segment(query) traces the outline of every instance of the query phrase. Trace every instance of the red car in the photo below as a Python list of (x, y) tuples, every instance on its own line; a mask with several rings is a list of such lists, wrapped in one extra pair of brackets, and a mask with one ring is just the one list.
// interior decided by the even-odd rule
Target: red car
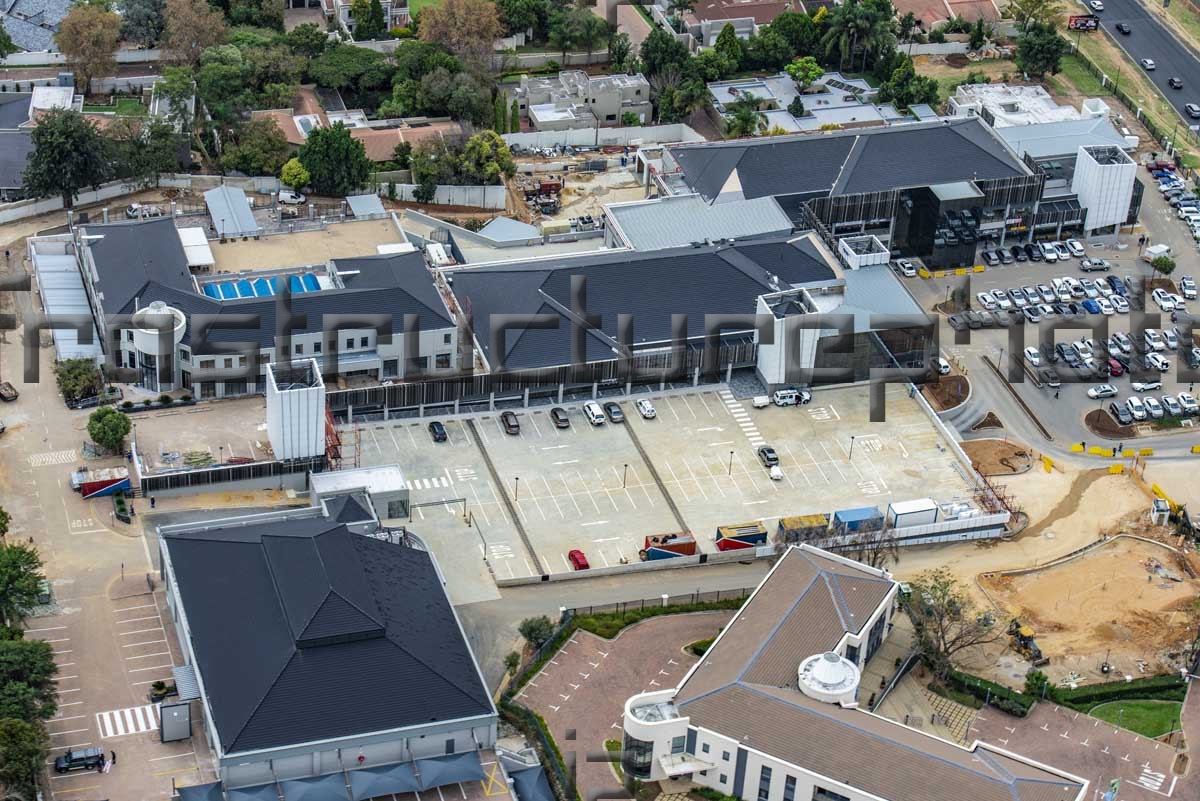
[(1114, 358), (1107, 359), (1110, 372), (1110, 375), (1115, 377), (1123, 375), (1125, 371), (1121, 362)]
[(568, 560), (575, 571), (590, 569), (590, 565), (583, 551), (575, 549), (568, 552)]

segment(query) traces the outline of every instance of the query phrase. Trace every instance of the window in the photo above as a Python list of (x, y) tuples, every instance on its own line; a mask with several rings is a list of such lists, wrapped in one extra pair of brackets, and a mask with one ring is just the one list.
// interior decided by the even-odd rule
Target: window
[(684, 753), (686, 746), (686, 736), (679, 736), (672, 739), (671, 748), (671, 754), (679, 754)]
[(728, 784), (728, 778), (726, 774), (719, 774), (719, 784)]
[(451, 355), (447, 353), (445, 354), (437, 354), (435, 358), (435, 364), (436, 368), (449, 368), (451, 365)]
[(616, 115), (614, 114), (608, 114), (605, 118), (606, 122), (611, 122), (616, 120)]
[(845, 658), (850, 661), (856, 663), (858, 662), (859, 649), (857, 646), (847, 644), (846, 649)]
[(785, 777), (785, 783), (783, 801), (795, 801), (796, 779), (795, 777), (790, 775)]
[(354, 338), (347, 338), (345, 347), (348, 351), (354, 348)]
[(199, 364), (201, 369), (215, 369), (215, 359), (202, 359)]
[(398, 501), (389, 500), (387, 503), (387, 518), (392, 519), (407, 517), (408, 513), (407, 502), (402, 500)]
[(224, 395), (229, 396), (242, 395), (247, 394), (247, 383), (245, 379), (230, 381), (224, 383)]
[(455, 753), (455, 740), (452, 738), (450, 738), (445, 740), (445, 755), (451, 755)]
[(316, 354), (320, 354), (322, 351), (322, 342), (315, 342), (313, 345), (313, 352)]
[(814, 788), (812, 799), (814, 801), (851, 801), (848, 797), (825, 789), (818, 786)]
[(443, 344), (451, 344), (452, 338), (452, 334), (446, 333), (443, 338)]
[(710, 744), (706, 743), (702, 743), (702, 753), (706, 754), (710, 752)]
[(729, 751), (722, 751), (722, 760), (726, 762), (730, 761), (731, 756)]
[(367, 348), (369, 345), (369, 337), (360, 337), (360, 348)]
[(216, 386), (214, 382), (202, 382), (200, 385), (200, 398), (205, 399), (214, 398), (216, 394)]
[(225, 358), (223, 361), (225, 369), (233, 369), (233, 358)]
[(624, 752), (622, 766), (628, 774), (640, 778), (649, 778), (653, 755), (653, 742), (640, 740), (625, 733), (623, 745)]
[(772, 769), (766, 765), (761, 767), (759, 784), (758, 788), (757, 801), (768, 801), (770, 792)]
[(132, 330), (125, 330), (126, 340), (132, 343), (134, 340), (134, 334)]
[(184, 349), (180, 349), (178, 353), (179, 360), (183, 363), (190, 363), (190, 352)]
[(422, 369), (428, 369), (428, 356), (421, 356), (416, 359), (418, 367)]
[(294, 347), (294, 351), (296, 355), (302, 355), (304, 351), (303, 344), (296, 344)]

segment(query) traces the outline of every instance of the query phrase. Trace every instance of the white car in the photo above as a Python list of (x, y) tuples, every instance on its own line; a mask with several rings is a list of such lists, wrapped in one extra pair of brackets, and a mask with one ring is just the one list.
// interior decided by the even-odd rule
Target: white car
[(125, 212), (128, 219), (154, 218), (163, 216), (164, 212), (160, 207), (152, 205), (145, 205), (138, 203), (133, 203), (128, 205)]
[(1150, 418), (1158, 419), (1164, 416), (1163, 408), (1160, 402), (1154, 396), (1147, 396), (1143, 402), (1147, 413)]
[(1161, 355), (1153, 352), (1147, 355), (1146, 360), (1147, 364), (1164, 373), (1169, 371), (1171, 367), (1170, 361)]
[(1166, 347), (1161, 335), (1155, 329), (1147, 329), (1144, 333), (1146, 347), (1154, 351), (1163, 351)]
[(1159, 390), (1163, 387), (1161, 381), (1148, 381), (1146, 382), (1131, 382), (1130, 388), (1136, 392), (1146, 392), (1155, 390)]
[(1169, 296), (1173, 303), (1176, 311), (1186, 311), (1186, 301), (1184, 297), (1178, 294), (1171, 294)]
[(643, 418), (648, 419), (652, 419), (656, 417), (656, 411), (653, 405), (649, 399), (639, 399), (636, 404), (636, 408)]
[(979, 303), (984, 309), (993, 310), (997, 308), (997, 302), (989, 293), (983, 292), (979, 292), (976, 296)]
[(1193, 415), (1200, 413), (1200, 404), (1198, 404), (1196, 398), (1191, 394), (1187, 392), (1180, 392), (1177, 396), (1177, 400), (1184, 414)]
[(1184, 276), (1179, 279), (1179, 284), (1183, 297), (1188, 300), (1197, 299), (1197, 285), (1195, 280), (1190, 276)]
[(1008, 310), (1012, 308), (1013, 304), (1009, 297), (1004, 290), (998, 289), (992, 291), (992, 296), (1000, 310)]
[(1036, 289), (1041, 298), (1044, 303), (1053, 303), (1057, 301), (1057, 297), (1053, 289), (1045, 283), (1041, 283), (1036, 286)]
[(1164, 329), (1162, 333), (1164, 342), (1167, 348), (1171, 350), (1176, 350), (1178, 346), (1178, 337), (1175, 331), (1170, 329)]
[(1065, 241), (1065, 245), (1074, 257), (1083, 257), (1086, 251), (1081, 243), (1076, 239), (1070, 238)]
[(939, 375), (948, 375), (951, 371), (951, 366), (947, 360), (941, 357), (937, 357), (937, 368)]
[(307, 202), (306, 196), (298, 192), (288, 189), (280, 189), (277, 194), (278, 202), (287, 205), (300, 205)]
[(1126, 406), (1134, 420), (1143, 421), (1147, 419), (1147, 412), (1145, 406), (1140, 398), (1134, 397), (1129, 397), (1126, 402)]
[(1108, 316), (1115, 314), (1115, 309), (1112, 303), (1106, 297), (1100, 297), (1095, 301), (1099, 307), (1102, 314)]
[(1110, 384), (1101, 384), (1092, 387), (1087, 390), (1088, 397), (1092, 399), (1101, 399), (1115, 397), (1119, 394), (1116, 387)]
[(1104, 11), (1104, 5), (1102, 0), (1090, 0), (1089, 5), (1090, 9), (1097, 12)]
[(1041, 355), (1037, 348), (1031, 346), (1024, 349), (1024, 355), (1026, 359), (1032, 367), (1039, 367), (1041, 364)]
[(1175, 303), (1172, 295), (1161, 288), (1155, 288), (1151, 294), (1152, 299), (1159, 307), (1163, 311), (1175, 311)]
[(907, 277), (914, 277), (918, 274), (915, 265), (910, 261), (906, 259), (898, 259), (895, 266), (902, 276)]
[(1093, 359), (1095, 346), (1096, 344), (1094, 339), (1084, 338), (1080, 340), (1072, 343), (1072, 347), (1081, 359), (1086, 362)]
[(1132, 342), (1128, 334), (1122, 331), (1117, 331), (1112, 334), (1112, 338), (1117, 344), (1119, 348), (1123, 353), (1128, 354), (1132, 351)]
[(1042, 253), (1044, 261), (1052, 263), (1059, 260), (1058, 252), (1052, 243), (1046, 242), (1042, 242), (1037, 244)]
[(1144, 69), (1148, 71), (1152, 71), (1156, 69), (1156, 63), (1152, 59), (1146, 58), (1142, 58), (1139, 63)]
[(1115, 311), (1120, 314), (1129, 314), (1130, 308), (1128, 301), (1121, 295), (1114, 293), (1108, 298)]

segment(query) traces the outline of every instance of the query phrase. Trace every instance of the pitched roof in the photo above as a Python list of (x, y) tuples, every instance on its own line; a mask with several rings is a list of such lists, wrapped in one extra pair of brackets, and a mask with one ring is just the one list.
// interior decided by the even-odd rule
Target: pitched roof
[(668, 147), (671, 157), (679, 164), (688, 187), (710, 201), (793, 195), (807, 196), (845, 195), (974, 179), (981, 180), (1029, 174), (1028, 170), (978, 118), (972, 118), (880, 128), (870, 128), (816, 135), (780, 136), (720, 143), (683, 144)]
[(34, 149), (31, 135), (29, 131), (0, 131), (0, 188), (18, 188), (23, 186), (23, 173), (27, 165), (28, 156)]
[(1106, 117), (1091, 118), (1002, 127), (994, 130), (1017, 153), (1027, 153), (1034, 159), (1053, 156), (1076, 155), (1080, 146), (1103, 146), (1110, 145), (1124, 149), (1128, 148), (1127, 142)]
[(781, 0), (701, 0), (688, 15), (699, 21), (752, 18), (757, 25), (764, 25), (771, 22), (782, 12), (789, 9), (791, 3)]
[(29, 106), (33, 93), (0, 92), (0, 130), (15, 130), (28, 121), (29, 115)]
[(756, 297), (796, 284), (837, 281), (840, 276), (832, 257), (825, 259), (808, 234), (791, 240), (757, 241), (738, 244), (652, 251), (647, 253), (604, 252), (582, 257), (559, 257), (455, 271), (453, 291), (461, 307), (473, 314), (478, 343), (496, 369), (499, 359), (492, 352), (489, 323), (491, 315), (546, 314), (558, 317), (558, 329), (526, 329), (508, 334), (505, 340), (505, 368), (551, 367), (570, 363), (571, 283), (574, 275), (586, 278), (588, 313), (600, 315), (600, 329), (587, 331), (587, 360), (613, 359), (617, 341), (619, 314), (634, 315), (634, 347), (671, 340), (673, 313), (688, 316), (687, 337), (703, 337), (706, 314), (754, 313)]
[(452, 121), (436, 122), (385, 128), (354, 128), (350, 130), (351, 137), (362, 142), (368, 159), (374, 162), (387, 162), (393, 160), (395, 147), (403, 142), (415, 145), (427, 140), (461, 136), (463, 132), (459, 123)]
[[(164, 533), (207, 702), (225, 754), (284, 746), (465, 718), (495, 715), (494, 708), (428, 552), (351, 533), (343, 524), (321, 519), (292, 519), (245, 527)], [(394, 686), (402, 678), (404, 692), (374, 692), (371, 688)]]
[(699, 195), (667, 196), (652, 200), (607, 205), (607, 211), (625, 240), (634, 250), (645, 251), (687, 246), (692, 242), (709, 240), (738, 239), (786, 234), (792, 230), (792, 222), (773, 198), (767, 197), (715, 205), (705, 202)]
[(132, 313), (134, 300), (145, 295), (150, 283), (194, 295), (193, 282), (187, 266), (187, 257), (173, 221), (169, 218), (164, 218), (86, 226), (83, 235), (91, 238), (89, 247), (97, 268), (99, 289), (104, 309), (111, 314)]

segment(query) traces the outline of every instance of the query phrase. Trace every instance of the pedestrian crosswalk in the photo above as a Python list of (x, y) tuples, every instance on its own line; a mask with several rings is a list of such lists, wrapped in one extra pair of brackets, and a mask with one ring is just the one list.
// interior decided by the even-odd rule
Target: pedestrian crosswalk
[(159, 710), (157, 704), (149, 704), (143, 706), (97, 713), (96, 718), (101, 738), (112, 738), (145, 732), (156, 731), (159, 727)]
[(451, 483), (449, 479), (443, 476), (429, 478), (408, 480), (406, 483), (409, 490), (428, 489), (432, 489), (449, 487)]
[(68, 464), (75, 462), (79, 458), (75, 450), (71, 449), (64, 450), (31, 454), (28, 458), (30, 465), (34, 467)]
[(729, 412), (747, 437), (752, 447), (758, 448), (766, 442), (751, 419), (750, 415), (745, 409), (743, 404), (735, 398), (728, 388), (720, 390), (719, 395)]

